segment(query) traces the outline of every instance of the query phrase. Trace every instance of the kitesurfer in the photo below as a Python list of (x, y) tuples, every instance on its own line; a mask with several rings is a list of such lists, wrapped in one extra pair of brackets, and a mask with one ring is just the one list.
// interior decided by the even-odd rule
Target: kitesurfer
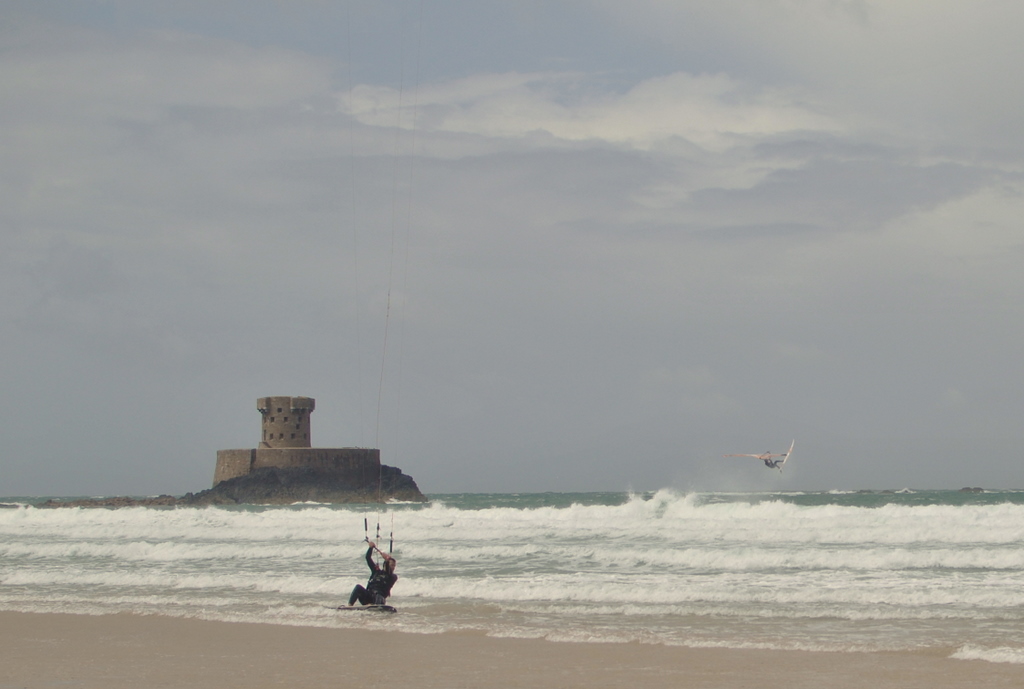
[(795, 439), (787, 452), (779, 454), (774, 454), (767, 452), (760, 454), (734, 454), (722, 455), (726, 457), (749, 457), (761, 460), (767, 468), (774, 469), (779, 469), (781, 472), (783, 466), (792, 454), (793, 448), (795, 445)]
[[(374, 542), (370, 541), (366, 556), (366, 560), (371, 572), (370, 577), (366, 586), (356, 585), (349, 599), (349, 606), (354, 605), (357, 599), (361, 605), (384, 605), (398, 577), (394, 572), (396, 561), (391, 555), (379, 550)], [(376, 549), (383, 557), (383, 567), (377, 565), (373, 558), (373, 553)]]

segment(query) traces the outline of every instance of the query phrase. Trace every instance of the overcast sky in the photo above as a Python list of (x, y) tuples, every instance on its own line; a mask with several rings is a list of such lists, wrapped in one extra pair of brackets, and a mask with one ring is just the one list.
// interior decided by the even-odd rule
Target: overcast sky
[[(1014, 0), (521, 0), (180, 1), (118, 0), (6, 0), (0, 8), (0, 495), (178, 494), (210, 487), (217, 449), (254, 447), (261, 433), (256, 398), (269, 395), (312, 396), (314, 446), (380, 446), (383, 460), (413, 476), (424, 492), (775, 489), (1024, 488), (1024, 78), (1024, 4)], [(721, 454), (783, 450), (797, 440), (785, 474)]]

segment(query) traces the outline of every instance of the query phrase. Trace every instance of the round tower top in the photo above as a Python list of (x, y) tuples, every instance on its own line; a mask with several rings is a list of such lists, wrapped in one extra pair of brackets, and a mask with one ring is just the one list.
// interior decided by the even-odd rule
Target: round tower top
[(315, 408), (315, 399), (307, 397), (281, 396), (266, 397), (258, 398), (257, 403), (257, 407), (260, 412), (264, 414), (269, 412), (278, 413), (286, 412), (303, 409), (307, 413), (312, 412)]
[(310, 416), (315, 407), (315, 399), (307, 397), (274, 396), (258, 398), (257, 407), (262, 416), (262, 436), (260, 447), (271, 448), (311, 447)]

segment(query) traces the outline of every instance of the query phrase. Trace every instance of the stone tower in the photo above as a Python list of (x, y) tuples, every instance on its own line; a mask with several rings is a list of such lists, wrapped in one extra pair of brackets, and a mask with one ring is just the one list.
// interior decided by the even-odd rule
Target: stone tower
[(257, 399), (257, 408), (262, 417), (262, 437), (257, 448), (218, 450), (214, 481), (214, 486), (223, 481), (252, 473), (263, 468), (299, 469), (311, 471), (341, 479), (355, 486), (377, 483), (381, 475), (380, 453), (378, 449), (362, 448), (314, 448), (311, 443), (310, 416), (316, 405), (314, 398), (294, 396), (270, 396)]
[(257, 399), (257, 408), (262, 417), (262, 438), (256, 448), (218, 450), (213, 486), (225, 485), (220, 496), (231, 501), (258, 504), (289, 504), (295, 502), (378, 502), (389, 499), (426, 501), (413, 480), (395, 467), (383, 466), (380, 462), (380, 450), (372, 448), (316, 448), (311, 444), (310, 417), (315, 407), (314, 398), (293, 396), (268, 396)]
[(257, 407), (262, 416), (262, 438), (259, 448), (311, 448), (310, 417), (315, 408), (315, 400), (307, 397), (272, 396), (257, 399)]

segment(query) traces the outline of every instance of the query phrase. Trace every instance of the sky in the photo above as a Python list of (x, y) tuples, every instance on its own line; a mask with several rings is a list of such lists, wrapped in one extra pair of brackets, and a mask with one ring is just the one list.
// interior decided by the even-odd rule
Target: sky
[[(314, 396), (313, 445), (380, 447), (383, 461), (413, 476), (424, 492), (823, 490), (986, 487), (1024, 489), (1024, 164), (1023, 4), (1012, 0), (516, 0), (288, 0), (9, 0), (0, 7), (0, 247), (0, 496), (181, 494), (210, 487), (217, 449), (254, 447), (260, 435), (258, 396)], [(727, 453), (783, 452), (795, 440), (794, 456), (781, 474)]]

